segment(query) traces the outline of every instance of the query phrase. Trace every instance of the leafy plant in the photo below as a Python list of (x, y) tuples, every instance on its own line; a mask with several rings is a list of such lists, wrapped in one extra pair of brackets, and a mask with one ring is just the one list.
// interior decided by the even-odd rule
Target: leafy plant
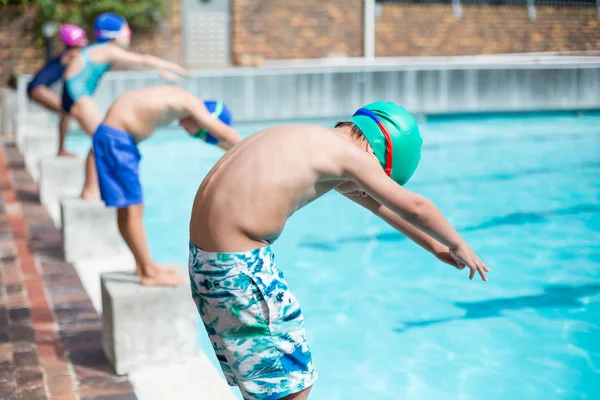
[(132, 29), (147, 29), (153, 26), (166, 15), (165, 0), (0, 0), (0, 6), (11, 5), (25, 7), (34, 7), (37, 12), (37, 22), (40, 29), (43, 23), (47, 21), (53, 21), (57, 23), (72, 23), (90, 30), (96, 16), (104, 12), (114, 12), (126, 18)]

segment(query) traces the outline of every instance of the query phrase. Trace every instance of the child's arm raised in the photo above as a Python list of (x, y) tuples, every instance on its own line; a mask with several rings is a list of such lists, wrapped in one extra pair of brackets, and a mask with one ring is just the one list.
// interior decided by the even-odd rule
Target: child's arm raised
[(356, 151), (347, 151), (344, 160), (344, 175), (365, 190), (372, 198), (395, 214), (399, 216), (411, 225), (432, 237), (449, 248), (452, 255), (456, 260), (468, 266), (471, 270), (470, 277), (471, 280), (477, 271), (483, 280), (487, 280), (485, 273), (490, 270), (477, 256), (446, 219), (435, 205), (423, 196), (411, 192), (396, 183), (386, 175), (378, 161), (371, 155), (356, 148)]
[(109, 57), (111, 62), (126, 64), (132, 66), (139, 66), (151, 68), (157, 70), (162, 77), (170, 81), (176, 81), (179, 79), (176, 74), (183, 76), (191, 76), (190, 72), (186, 69), (175, 63), (150, 55), (136, 53), (128, 51), (117, 46), (108, 46), (109, 50)]

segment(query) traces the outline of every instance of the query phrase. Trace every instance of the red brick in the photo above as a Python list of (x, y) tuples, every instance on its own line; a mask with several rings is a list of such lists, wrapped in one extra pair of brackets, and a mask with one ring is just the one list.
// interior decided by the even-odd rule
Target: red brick
[(61, 375), (65, 375), (69, 374), (68, 364), (65, 360), (61, 358), (51, 357), (40, 357), (39, 361), (43, 371), (46, 377), (51, 377)]
[(35, 323), (49, 323), (47, 322), (53, 323), (54, 321), (54, 317), (52, 313), (49, 309), (49, 308), (44, 309), (44, 308), (35, 308), (31, 310), (31, 314), (32, 320)]
[(15, 373), (18, 386), (21, 390), (26, 389), (34, 389), (39, 388), (44, 386), (43, 376), (42, 371), (38, 368), (26, 368), (22, 369), (17, 369)]
[(70, 375), (57, 375), (48, 378), (47, 383), (49, 390), (51, 396), (68, 394), (73, 392), (73, 383), (72, 379)]
[(25, 390), (20, 390), (19, 395), (19, 399), (24, 400), (42, 400), (47, 398), (47, 395), (44, 387), (42, 386), (37, 386), (39, 387), (24, 389)]
[(24, 281), (22, 277), (13, 272), (12, 275), (8, 276), (5, 274), (3, 274), (3, 282), (5, 286), (16, 285), (22, 284)]
[(49, 331), (54, 330), (56, 329), (55, 324), (50, 322), (34, 322), (33, 321), (32, 326), (35, 331), (45, 332)]
[(48, 357), (59, 358), (62, 354), (62, 350), (58, 342), (54, 342), (52, 343), (41, 343), (37, 345), (38, 352), (39, 357)]
[(232, 56), (235, 63), (254, 65), (260, 64), (262, 59), (308, 58), (327, 57), (330, 53), (341, 50), (352, 56), (361, 56), (363, 51), (362, 19), (362, 0), (349, 0), (332, 2), (319, 0), (280, 0), (276, 2), (265, 0), (233, 0), (232, 5)]
[(2, 190), (2, 196), (6, 204), (14, 203), (16, 200), (16, 198), (14, 192), (5, 190)]
[(73, 367), (75, 374), (79, 380), (90, 377), (95, 376), (102, 376), (108, 374), (114, 373), (111, 367), (107, 366), (100, 368), (97, 366), (91, 366), (91, 367), (80, 365), (74, 362)]
[(54, 295), (52, 298), (54, 304), (56, 304), (64, 302), (74, 302), (83, 300), (87, 300), (90, 298), (89, 297), (85, 291), (81, 291), (81, 292), (70, 293), (58, 295)]
[(73, 393), (68, 393), (56, 395), (52, 395), (50, 398), (50, 400), (77, 400), (79, 399), (78, 394), (78, 392), (71, 392)]
[(59, 338), (58, 331), (57, 333), (54, 326), (50, 329), (36, 329), (35, 332), (35, 340), (38, 344), (41, 343), (50, 343), (58, 340)]
[[(376, 23), (376, 56), (422, 56), (509, 53), (551, 51), (567, 51), (597, 49), (600, 45), (600, 21), (594, 7), (536, 7), (537, 16), (535, 21), (529, 21), (527, 7), (462, 5), (463, 14), (460, 20), (453, 18), (452, 5), (442, 4), (411, 4), (387, 3), (382, 5), (382, 12)], [(593, 28), (588, 32), (581, 30), (585, 25)]]
[(35, 291), (31, 292), (28, 292), (28, 298), (30, 303), (32, 307), (44, 306), (47, 302), (46, 297), (44, 293), (39, 291)]
[(0, 363), (5, 362), (12, 363), (13, 361), (13, 353), (12, 344), (10, 343), (3, 343), (1, 344), (0, 345)]
[(10, 308), (27, 306), (30, 304), (28, 298), (25, 294), (21, 292), (22, 293), (17, 293), (8, 295), (6, 301), (7, 306), (12, 307)]

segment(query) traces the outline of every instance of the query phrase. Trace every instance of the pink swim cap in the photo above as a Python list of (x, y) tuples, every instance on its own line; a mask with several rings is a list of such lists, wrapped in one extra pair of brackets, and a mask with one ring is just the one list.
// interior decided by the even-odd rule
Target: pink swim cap
[(60, 27), (59, 33), (59, 37), (62, 42), (68, 47), (80, 46), (82, 47), (87, 45), (88, 41), (86, 37), (86, 33), (83, 29), (78, 26), (70, 24), (65, 24)]

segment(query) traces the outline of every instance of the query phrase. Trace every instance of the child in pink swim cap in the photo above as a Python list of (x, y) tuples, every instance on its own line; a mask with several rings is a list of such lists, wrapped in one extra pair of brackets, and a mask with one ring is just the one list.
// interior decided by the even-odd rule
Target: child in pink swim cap
[(86, 33), (83, 29), (76, 25), (70, 24), (65, 24), (61, 26), (59, 32), (59, 36), (60, 40), (64, 43), (67, 48), (76, 47), (85, 47), (88, 43)]
[(34, 76), (28, 85), (27, 90), (30, 99), (40, 104), (46, 108), (61, 115), (61, 119), (59, 127), (60, 138), (59, 143), (58, 156), (66, 156), (73, 155), (64, 150), (64, 142), (68, 128), (69, 116), (63, 112), (60, 96), (50, 89), (53, 84), (61, 80), (67, 65), (79, 52), (84, 47), (88, 44), (86, 33), (83, 29), (78, 26), (71, 24), (65, 24), (60, 27), (58, 36), (65, 46), (65, 49), (56, 57), (48, 61)]

